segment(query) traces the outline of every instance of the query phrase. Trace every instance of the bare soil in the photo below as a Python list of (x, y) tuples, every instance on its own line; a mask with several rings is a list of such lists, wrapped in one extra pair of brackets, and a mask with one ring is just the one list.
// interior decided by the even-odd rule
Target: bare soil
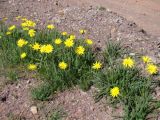
[[(101, 50), (105, 47), (105, 43), (109, 40), (119, 41), (122, 42), (123, 46), (131, 50), (130, 53), (132, 55), (139, 55), (143, 54), (151, 56), (156, 63), (160, 63), (160, 38), (150, 35), (145, 31), (149, 29), (143, 29), (134, 22), (128, 20), (120, 16), (116, 13), (112, 11), (103, 9), (94, 4), (92, 7), (89, 3), (83, 0), (79, 0), (76, 4), (73, 0), (60, 0), (58, 1), (52, 0), (1, 0), (0, 2), (0, 17), (8, 17), (10, 20), (19, 15), (27, 17), (33, 19), (38, 22), (38, 27), (44, 27), (48, 23), (54, 23), (57, 28), (61, 31), (65, 31), (76, 34), (78, 38), (79, 37), (85, 37), (93, 39), (95, 42), (95, 46), (97, 50)], [(70, 120), (110, 120), (114, 119), (112, 109), (108, 105), (101, 103), (95, 103), (92, 96), (95, 94), (93, 89), (87, 92), (83, 92), (77, 88), (60, 93), (56, 95), (49, 101), (43, 102), (37, 101), (33, 101), (30, 96), (30, 89), (40, 81), (31, 78), (26, 80), (24, 79), (20, 79), (18, 84), (15, 84), (4, 86), (4, 88), (0, 94), (1, 99), (0, 104), (0, 119), (7, 120), (9, 116), (20, 116), (24, 119), (30, 120), (34, 119), (39, 120), (45, 119), (47, 120), (46, 115), (54, 109), (62, 107), (67, 114), (65, 119)], [(37, 106), (39, 112), (34, 116), (29, 109), (33, 106)], [(88, 32), (86, 36), (80, 36), (78, 33), (79, 29), (86, 29)], [(117, 108), (115, 113), (122, 113), (122, 109)], [(107, 2), (98, 1), (105, 6)], [(128, 4), (130, 4), (134, 1), (128, 1)], [(123, 2), (118, 0), (117, 4)], [(88, 2), (97, 3), (91, 0)], [(155, 7), (155, 11), (160, 8)], [(123, 8), (129, 10), (129, 5), (127, 8)], [(7, 21), (9, 25), (12, 22)], [(117, 6), (109, 6), (113, 8)], [(147, 10), (142, 7), (144, 11)], [(141, 4), (141, 1), (137, 2)], [(0, 81), (4, 81), (2, 78)], [(122, 8), (121, 6), (117, 7)], [(133, 10), (140, 9), (138, 8)], [(124, 11), (118, 10), (122, 12)], [(140, 20), (143, 21), (143, 19)], [(146, 24), (149, 25), (149, 23)]]

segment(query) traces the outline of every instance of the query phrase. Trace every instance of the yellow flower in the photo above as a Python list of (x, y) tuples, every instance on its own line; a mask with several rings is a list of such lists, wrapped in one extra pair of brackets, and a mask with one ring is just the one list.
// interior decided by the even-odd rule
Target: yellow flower
[(17, 15), (16, 20), (18, 20), (22, 17), (20, 16), (18, 16)]
[(24, 23), (21, 23), (22, 28), (27, 27), (28, 27), (28, 26), (26, 22), (22, 22)]
[(67, 32), (62, 32), (61, 35), (63, 35), (63, 36), (67, 35)]
[(152, 62), (152, 59), (150, 57), (146, 56), (142, 56), (142, 59), (144, 63), (148, 63)]
[(86, 30), (81, 29), (80, 31), (79, 29), (80, 34), (85, 34), (86, 32)]
[(47, 28), (52, 30), (53, 29), (55, 28), (53, 24), (49, 24), (51, 25), (47, 25)]
[(53, 46), (49, 44), (45, 45), (42, 45), (40, 48), (40, 52), (43, 53), (51, 53), (53, 50)]
[(32, 71), (37, 69), (37, 65), (33, 64), (29, 64), (28, 67), (29, 70), (33, 70)]
[(122, 64), (123, 64), (124, 67), (131, 68), (133, 67), (135, 63), (134, 64), (134, 60), (129, 57), (124, 59)]
[(86, 39), (85, 41), (88, 45), (92, 45), (93, 43), (94, 42), (90, 39)]
[(9, 19), (6, 17), (1, 20), (6, 21)]
[(54, 43), (58, 45), (62, 43), (62, 41), (59, 37), (58, 39), (55, 39)]
[(7, 30), (6, 35), (9, 35), (13, 32), (8, 31)]
[(82, 46), (78, 46), (75, 51), (77, 55), (78, 54), (79, 55), (83, 55), (85, 50), (86, 49)]
[(45, 50), (46, 53), (51, 53), (53, 50), (53, 46), (49, 44), (47, 44)]
[(22, 20), (25, 22), (21, 23), (22, 28), (23, 27), (35, 27), (36, 25), (36, 23), (30, 20), (28, 20), (25, 18)]
[(17, 45), (18, 47), (22, 47), (28, 43), (27, 41), (23, 39), (19, 39), (17, 42)]
[(25, 18), (21, 18), (22, 21), (27, 21), (27, 19)]
[(32, 45), (33, 50), (34, 50), (38, 51), (40, 48), (40, 44), (38, 43), (36, 43)]
[(45, 53), (46, 49), (46, 45), (42, 45), (40, 48), (40, 52), (43, 53)]
[(24, 52), (23, 52), (20, 57), (22, 58), (20, 59), (23, 59), (28, 55)]
[(64, 70), (68, 67), (67, 62), (66, 64), (63, 60), (62, 62), (60, 62), (58, 66), (59, 66), (59, 68)]
[(69, 39), (73, 40), (77, 37), (75, 35), (70, 35)]
[(27, 22), (27, 26), (30, 27), (35, 27), (36, 25), (36, 23), (30, 20), (25, 21)]
[(27, 27), (23, 27), (24, 32), (25, 31), (28, 31), (30, 29)]
[(13, 25), (9, 27), (8, 30), (11, 31), (15, 29), (16, 27), (17, 26)]
[(65, 46), (67, 47), (71, 47), (75, 44), (74, 43), (72, 39), (66, 39), (64, 42)]
[(99, 62), (97, 60), (94, 64), (93, 62), (92, 69), (96, 69), (97, 70), (101, 68), (102, 66), (103, 65)]
[(117, 97), (120, 93), (120, 91), (118, 87), (115, 87), (110, 90), (110, 95), (113, 97)]
[(33, 29), (30, 29), (28, 32), (28, 34), (30, 37), (34, 37), (35, 36), (35, 32), (37, 32)]
[(150, 64), (148, 64), (146, 68), (147, 72), (150, 74), (157, 74), (158, 73), (158, 69), (156, 65)]

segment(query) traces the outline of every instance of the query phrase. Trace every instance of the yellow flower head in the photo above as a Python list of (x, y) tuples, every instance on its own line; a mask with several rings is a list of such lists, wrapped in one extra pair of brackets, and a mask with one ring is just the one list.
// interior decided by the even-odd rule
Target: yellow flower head
[(36, 25), (36, 23), (30, 20), (28, 20), (25, 18), (22, 20), (25, 22), (21, 23), (22, 28), (23, 27), (35, 27)]
[(22, 17), (21, 16), (17, 16), (16, 18), (15, 16), (16, 20), (18, 20)]
[(73, 40), (68, 38), (68, 39), (65, 40), (64, 43), (66, 47), (72, 47), (74, 44)]
[(36, 32), (34, 29), (30, 29), (28, 32), (28, 34), (30, 37), (34, 37)]
[(97, 70), (101, 68), (102, 66), (103, 65), (99, 62), (97, 60), (94, 64), (93, 62), (92, 69), (96, 69)]
[(66, 36), (67, 34), (67, 32), (62, 32), (61, 35)]
[(52, 30), (53, 29), (55, 28), (53, 24), (49, 24), (48, 26), (47, 24), (47, 28)]
[(66, 64), (63, 60), (62, 62), (60, 62), (58, 66), (59, 66), (59, 68), (64, 70), (68, 67), (67, 62)]
[(144, 63), (148, 63), (152, 62), (152, 59), (150, 57), (146, 56), (142, 56), (142, 59)]
[(22, 58), (20, 59), (23, 59), (28, 55), (24, 52), (23, 52), (20, 57)]
[(34, 50), (38, 51), (40, 48), (40, 44), (38, 43), (36, 43), (32, 45), (33, 50)]
[(1, 20), (6, 21), (9, 19), (6, 17)]
[(58, 39), (55, 39), (54, 43), (58, 45), (62, 43), (62, 41), (59, 37)]
[(8, 31), (7, 30), (6, 35), (9, 35), (13, 32)]
[(28, 27), (24, 27), (22, 28), (24, 31), (28, 31), (30, 29)]
[(53, 50), (53, 46), (49, 44), (45, 45), (42, 45), (40, 48), (40, 52), (43, 53), (51, 53)]
[(93, 43), (94, 42), (90, 39), (86, 39), (85, 41), (88, 45), (92, 45)]
[(82, 46), (78, 46), (75, 51), (77, 53), (75, 54), (82, 55), (83, 55), (85, 51), (85, 48)]
[(28, 43), (27, 41), (23, 39), (19, 39), (17, 42), (17, 45), (18, 47), (22, 47)]
[(120, 91), (118, 87), (115, 87), (110, 90), (110, 95), (113, 97), (117, 97), (119, 95)]
[(11, 31), (15, 29), (16, 27), (17, 26), (13, 25), (9, 27), (8, 30)]
[(46, 45), (42, 45), (40, 48), (40, 52), (43, 53), (45, 53), (46, 49)]
[(81, 29), (80, 31), (79, 29), (80, 34), (85, 34), (86, 32), (86, 30)]
[(122, 64), (123, 64), (124, 67), (131, 68), (133, 67), (135, 63), (134, 64), (134, 60), (129, 57), (124, 59)]
[(46, 53), (51, 53), (53, 50), (53, 46), (51, 44), (47, 44), (45, 50)]
[(75, 35), (70, 35), (69, 39), (73, 40), (77, 37)]
[(28, 67), (29, 70), (33, 70), (32, 71), (37, 69), (37, 65), (33, 64), (29, 64)]
[(158, 73), (158, 69), (156, 65), (150, 64), (148, 64), (146, 68), (147, 72), (150, 74), (157, 74)]
[(23, 21), (27, 21), (28, 19), (24, 17), (20, 19)]

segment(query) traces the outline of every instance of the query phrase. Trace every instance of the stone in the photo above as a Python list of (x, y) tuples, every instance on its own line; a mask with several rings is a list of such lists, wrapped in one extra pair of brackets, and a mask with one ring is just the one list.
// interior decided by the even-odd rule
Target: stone
[(32, 106), (30, 109), (30, 110), (33, 114), (37, 114), (38, 112), (38, 111), (36, 106)]

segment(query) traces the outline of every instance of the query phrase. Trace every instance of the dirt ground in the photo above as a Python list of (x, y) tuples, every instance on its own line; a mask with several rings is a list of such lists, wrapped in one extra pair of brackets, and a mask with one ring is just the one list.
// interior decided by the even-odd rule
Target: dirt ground
[[(118, 0), (117, 3), (112, 6), (108, 4), (114, 3), (114, 0), (110, 1), (106, 0), (103, 5), (105, 7), (108, 5), (114, 10), (112, 11), (96, 6), (102, 6), (102, 0), (99, 0), (99, 3), (95, 0), (92, 2), (92, 0), (88, 1), (80, 0), (77, 3), (73, 0), (57, 0), (59, 1), (51, 0), (0, 0), (0, 17), (8, 17), (10, 20), (19, 15), (27, 17), (33, 19), (38, 22), (38, 27), (43, 27), (47, 23), (54, 23), (57, 28), (61, 31), (66, 31), (70, 33), (75, 33), (79, 37), (85, 37), (93, 39), (95, 43), (95, 46), (101, 50), (105, 47), (104, 44), (109, 40), (119, 41), (122, 42), (123, 46), (130, 49), (130, 55), (139, 55), (143, 54), (148, 55), (158, 64), (160, 63), (160, 39), (156, 36), (150, 35), (147, 33), (149, 29), (140, 23), (145, 21), (147, 26), (149, 26), (151, 21), (149, 19), (153, 20), (151, 29), (151, 33), (159, 34), (159, 30), (154, 30), (160, 28), (158, 27), (160, 20), (158, 16), (159, 11), (160, 7), (158, 7), (159, 4), (154, 4), (155, 8), (151, 3), (146, 3), (147, 0), (142, 4), (142, 1), (137, 1), (135, 5), (135, 9), (127, 13), (131, 16), (133, 11), (139, 15), (139, 12), (134, 10), (139, 10), (146, 11), (146, 17), (148, 13), (145, 6), (146, 5), (150, 6), (153, 11), (151, 13), (155, 12), (155, 15), (149, 14), (154, 18), (148, 17), (146, 21), (142, 18), (140, 19), (136, 18), (136, 15), (131, 17), (131, 19), (126, 16), (126, 18), (122, 17), (117, 14), (118, 8), (122, 8), (119, 12), (123, 13), (123, 10), (128, 9), (130, 4), (135, 2), (131, 1), (126, 2), (128, 3)], [(25, 119), (30, 120), (44, 120), (46, 115), (49, 111), (58, 107), (62, 107), (67, 114), (67, 118), (66, 116), (65, 119), (70, 120), (113, 120), (113, 112), (111, 108), (100, 102), (95, 104), (93, 97), (94, 93), (94, 89), (87, 92), (82, 91), (77, 88), (67, 91), (60, 93), (53, 97), (54, 99), (46, 102), (34, 101), (30, 98), (30, 88), (35, 85), (38, 81), (34, 79), (29, 79), (30, 83), (27, 79), (20, 79), (18, 84), (14, 84), (5, 86), (3, 90), (0, 94), (2, 99), (3, 97), (6, 100), (0, 99), (0, 119), (7, 120), (10, 114), (16, 116), (16, 115), (21, 116)], [(85, 29), (89, 32), (86, 36), (82, 36), (78, 35), (79, 29)], [(38, 109), (38, 113), (35, 115), (31, 114), (30, 108), (35, 105)], [(127, 7), (117, 6), (113, 6), (119, 3), (123, 3)], [(144, 5), (142, 8), (136, 7), (136, 4), (140, 5), (140, 4)], [(118, 111), (116, 113), (122, 112), (121, 109), (115, 109)], [(136, 20), (140, 20), (142, 22), (136, 22)], [(90, 7), (90, 3), (94, 4)], [(7, 21), (9, 25), (11, 21)], [(135, 20), (131, 21), (128, 20)]]
[(160, 38), (160, 0), (77, 0), (79, 1), (71, 0), (65, 0), (69, 3), (71, 3), (78, 6), (84, 6), (88, 5), (99, 6), (105, 7), (107, 9), (115, 12), (131, 21), (133, 21), (139, 26), (147, 31), (147, 33), (152, 34), (150, 35), (159, 36)]

